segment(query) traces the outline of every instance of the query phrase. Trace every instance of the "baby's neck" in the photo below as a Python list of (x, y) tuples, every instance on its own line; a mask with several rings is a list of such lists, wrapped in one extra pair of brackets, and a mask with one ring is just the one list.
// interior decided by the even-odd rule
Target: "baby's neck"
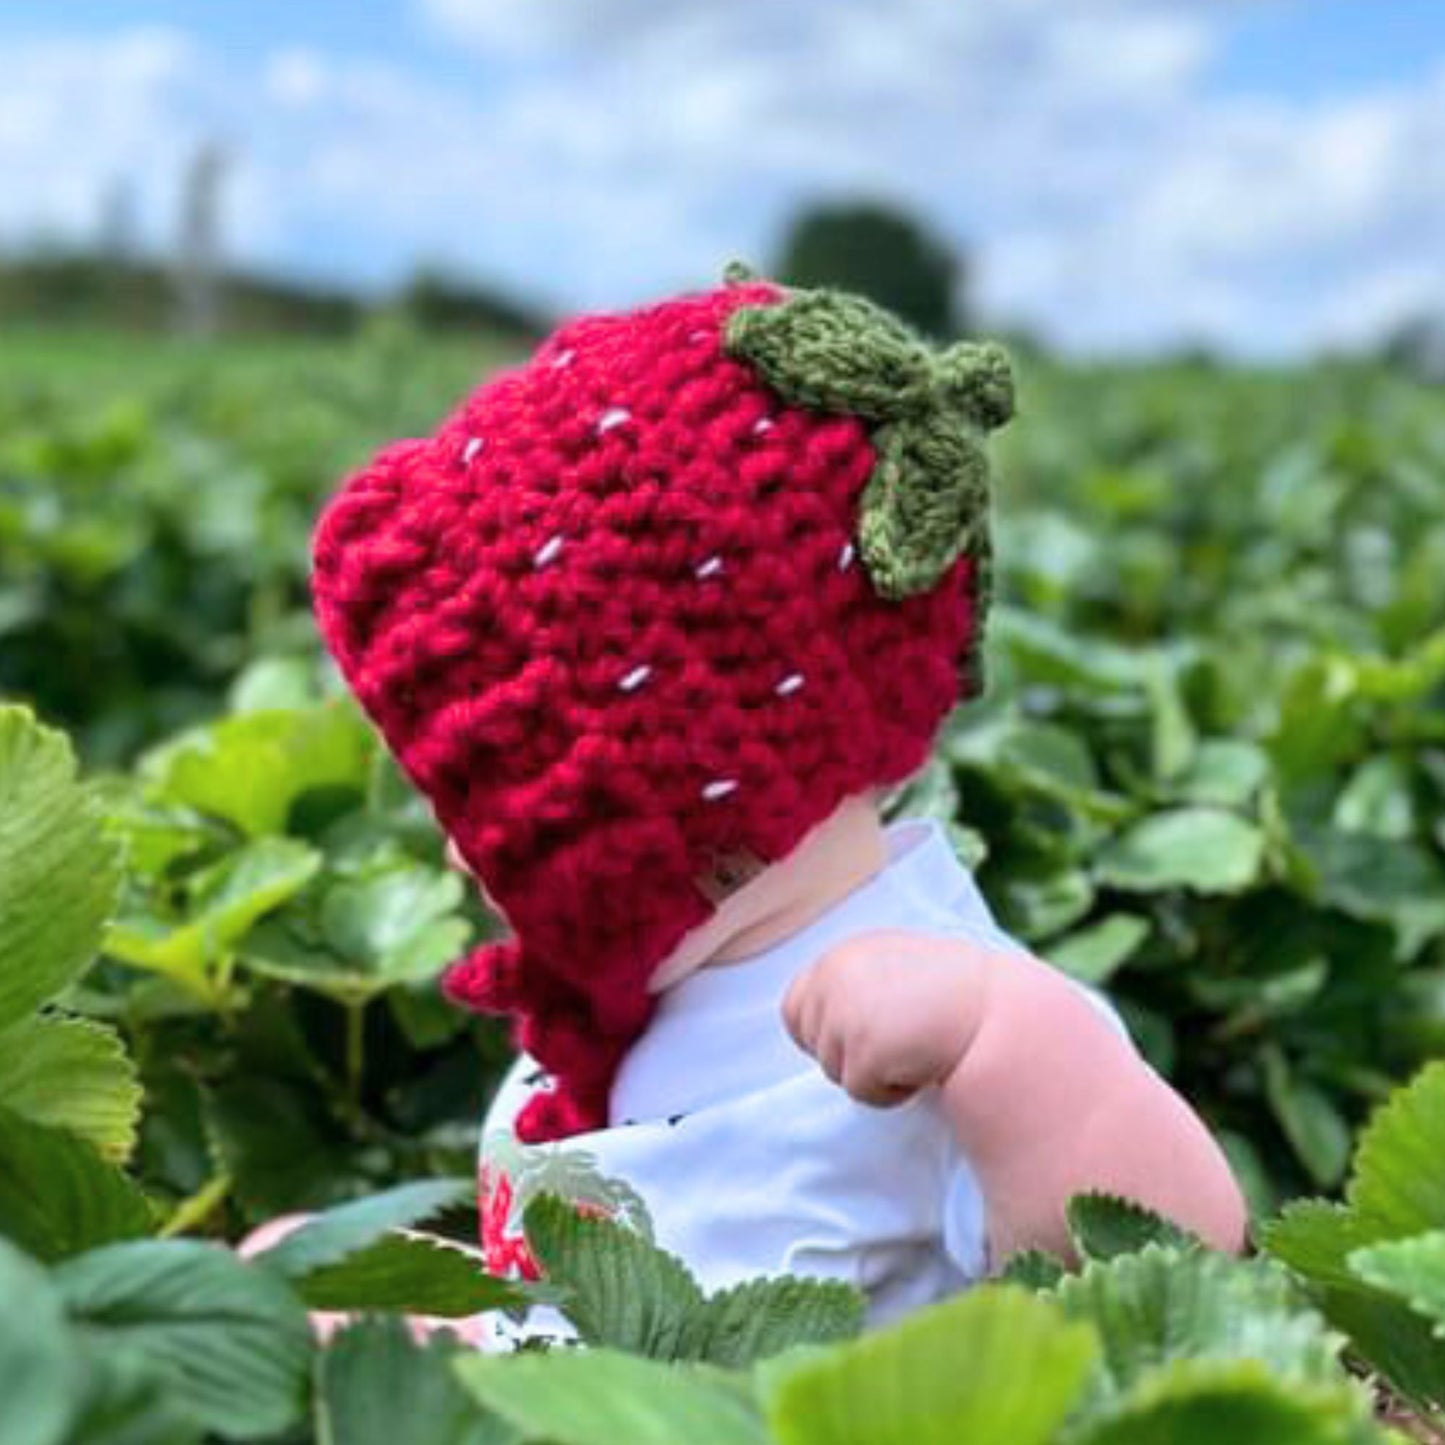
[(748, 918), (709, 954), (703, 967), (735, 963), (758, 954), (801, 931), (881, 871), (887, 860), (887, 845), (878, 813), (870, 799), (856, 797), (847, 801), (807, 837), (789, 857), (758, 880), (758, 896)]
[(733, 897), (726, 899), (709, 919), (685, 939), (655, 973), (649, 988), (655, 993), (664, 992), (701, 968), (738, 963), (767, 950), (803, 929), (882, 870), (887, 860), (887, 844), (872, 793), (851, 797), (806, 836), (787, 858), (768, 867)]

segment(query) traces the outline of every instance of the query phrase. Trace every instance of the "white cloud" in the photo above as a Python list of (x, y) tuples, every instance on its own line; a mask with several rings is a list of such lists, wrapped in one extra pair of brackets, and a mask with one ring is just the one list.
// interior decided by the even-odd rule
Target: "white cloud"
[[(488, 55), (523, 56), (540, 70), (532, 102), (589, 129), (596, 186), (614, 169), (671, 194), (675, 208), (696, 210), (700, 248), (750, 250), (776, 232), (789, 207), (806, 194), (876, 191), (915, 203), (959, 243), (973, 245), (983, 304), (1077, 347), (1140, 347), (1188, 337), (1255, 351), (1289, 352), (1362, 336), (1424, 306), (1445, 307), (1445, 158), (1445, 118), (1445, 67), (1436, 81), (1317, 105), (1211, 95), (1208, 70), (1240, 6), (1195, 0), (993, 0), (988, 5), (946, 0), (750, 0), (703, 0), (668, 6), (619, 0), (416, 0), (435, 26)], [(594, 92), (551, 90), (543, 59), (565, 53), (569, 86), (583, 76)]]
[[(1197, 0), (989, 0), (787, 0), (412, 0), (432, 34), (477, 57), (474, 83), (458, 62), (441, 78), (415, 59), (347, 58), (284, 46), (256, 61), (229, 58), (196, 38), (150, 30), (8, 48), (0, 100), (0, 236), (90, 225), (100, 187), (123, 171), (138, 179), (150, 233), (165, 234), (182, 156), (205, 135), (227, 136), (238, 155), (230, 209), (232, 247), (248, 260), (373, 279), (396, 275), (420, 255), (483, 271), (561, 306), (613, 306), (710, 278), (732, 254), (765, 259), (792, 210), (812, 197), (872, 192), (915, 206), (975, 257), (979, 297), (991, 315), (1033, 325), (1074, 348), (1141, 347), (1188, 338), (1281, 354), (1353, 339), (1445, 297), (1445, 66), (1433, 80), (1326, 103), (1218, 96), (1209, 75), (1234, 7)], [(102, 121), (81, 133), (72, 122), (75, 95)]]
[(169, 134), (171, 117), (195, 56), (186, 38), (166, 29), (139, 29), (105, 41), (59, 39), (6, 47), (5, 81), (0, 93), (0, 234), (73, 234), (96, 225), (103, 189), (125, 176), (134, 179), (146, 211), (154, 217), (163, 204), (167, 187), (158, 178), (177, 162), (179, 136)]

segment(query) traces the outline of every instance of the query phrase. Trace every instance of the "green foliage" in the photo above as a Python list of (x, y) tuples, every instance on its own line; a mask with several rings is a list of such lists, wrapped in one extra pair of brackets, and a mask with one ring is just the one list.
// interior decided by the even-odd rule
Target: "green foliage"
[(486, 1053), (500, 1066), (505, 1057), (492, 1030), (447, 1008), (435, 994), (435, 974), (466, 947), (483, 918), (459, 877), (439, 865), (440, 841), (423, 808), (402, 787), (351, 705), (320, 700), (313, 667), (254, 669), (236, 690), (237, 710), (150, 751), (133, 778), (111, 780), (105, 789), (111, 824), (131, 859), (120, 908), (104, 944), (113, 966), (87, 983), (85, 1005), (126, 1021), (152, 1097), (167, 1100), (142, 1131), (141, 1165), (147, 1182), (178, 1203), (224, 1179), (217, 1203), (257, 1221), (282, 1211), (325, 1206), (420, 1172), (453, 1173), (462, 1166), (487, 1086)]
[(390, 437), (418, 434), (512, 347), (492, 335), (453, 344), (395, 325), (347, 344), (240, 342), (221, 347), (187, 346), (133, 336), (46, 337), (28, 346), (9, 335), (0, 380), (0, 694), (30, 699), (43, 715), (77, 732), (86, 757), (114, 763), (177, 728), (212, 716), (238, 670), (256, 653), (305, 657), (315, 645), (304, 611), (308, 527), (320, 494)]
[(68, 1131), (35, 1124), (0, 1105), (0, 1233), (42, 1260), (60, 1259), (94, 1246), (145, 1234), (153, 1217), (141, 1192), (128, 1176), (103, 1160), (91, 1145)]
[(1263, 1264), (1238, 1263), (1204, 1251), (1179, 1252), (1151, 1244), (1140, 1252), (1086, 1265), (1082, 1273), (1061, 1282), (1054, 1295), (1067, 1316), (1093, 1325), (1101, 1345), (1101, 1364), (1094, 1381), (1096, 1409), (1112, 1408), (1155, 1372), (1182, 1358), (1198, 1361), (1257, 1361), (1282, 1379), (1321, 1383), (1335, 1378), (1336, 1347), (1319, 1316), (1302, 1308), (1285, 1273)]
[(0, 1025), (8, 1025), (55, 995), (89, 963), (102, 924), (111, 907), (116, 884), (116, 857), (101, 835), (97, 813), (75, 781), (75, 762), (67, 742), (61, 735), (39, 726), (24, 709), (6, 706), (0, 710), (0, 906), (0, 955), (5, 965), (0, 977)]
[(453, 1368), (460, 1349), (443, 1335), (419, 1344), (399, 1319), (373, 1319), (350, 1326), (337, 1336), (319, 1360), (317, 1391), (317, 1438), (324, 1445), (505, 1445), (518, 1440), (517, 1432), (498, 1418), (489, 1415), (467, 1394)]
[(132, 1356), (164, 1384), (167, 1403), (199, 1426), (233, 1440), (255, 1439), (285, 1428), (301, 1411), (309, 1365), (310, 1341), (304, 1312), (294, 1296), (264, 1271), (244, 1264), (223, 1248), (189, 1241), (136, 1241), (93, 1251), (61, 1266), (52, 1278), (69, 1315), (88, 1348)]
[(87, 1019), (44, 1015), (25, 1020), (0, 1033), (0, 1095), (5, 1108), (35, 1123), (58, 1129), (66, 1129), (88, 1141), (110, 1162), (124, 1162), (132, 1153), (141, 1103), (141, 1088), (123, 1043), (114, 1031)]
[(526, 1238), (562, 1308), (583, 1342), (666, 1361), (690, 1361), (739, 1368), (797, 1345), (826, 1343), (854, 1336), (862, 1326), (863, 1300), (856, 1290), (839, 1283), (788, 1278), (750, 1281), (707, 1297), (683, 1264), (630, 1229), (606, 1219), (583, 1216), (554, 1195), (534, 1198), (525, 1211)]
[(66, 1336), (62, 1309), (43, 1271), (24, 1254), (0, 1238), (0, 1297), (5, 1307), (0, 1312), (0, 1380), (5, 1386), (5, 1407), (0, 1413), (0, 1445), (56, 1445), (63, 1440), (73, 1412), (77, 1365)]
[[(437, 831), (319, 661), (305, 602), (305, 536), (320, 493), (380, 439), (427, 428), (477, 372), (475, 354), (420, 348), (400, 325), (354, 349), (155, 364), (128, 348), (119, 399), (85, 375), (0, 388), (0, 692), (36, 700), (114, 773), (81, 787), (66, 743), (16, 707), (0, 708), (0, 1409), (0, 1445), (199, 1445), (203, 1437), (295, 1439), (832, 1441), (985, 1437), (1096, 1445), (1262, 1440), (1359, 1444), (1380, 1438), (1340, 1350), (1435, 1422), (1445, 1410), (1445, 1075), (1430, 1068), (1369, 1125), (1342, 1203), (1294, 1203), (1261, 1234), (1282, 1269), (1220, 1261), (1120, 1201), (1077, 1200), (1070, 1214), (1082, 1270), (1033, 1254), (1010, 1263), (1011, 1280), (852, 1342), (858, 1302), (842, 1288), (779, 1279), (705, 1296), (678, 1265), (626, 1231), (540, 1209), (527, 1226), (550, 1280), (537, 1290), (491, 1279), (468, 1250), (411, 1228), (439, 1208), (445, 1235), (474, 1236), (454, 1185), (391, 1187), (470, 1173), (477, 1120), (507, 1051), (497, 1031), (443, 1006), (432, 976), (492, 923), (441, 859)], [(1379, 371), (1323, 367), (1291, 374), (1064, 371), (1036, 362), (1021, 379), (1026, 422), (1003, 436), (990, 695), (958, 718), (898, 805), (941, 818), (1007, 927), (1081, 979), (1108, 987), (1141, 1045), (1219, 1131), (1262, 1217), (1299, 1192), (1342, 1184), (1357, 1123), (1445, 1045), (1445, 593), (1445, 432), (1436, 395)], [(523, 1309), (552, 1302), (594, 1348), (492, 1358), (410, 1340), (394, 1316)], [(298, 1208), (328, 1212), (264, 1259), (244, 1264), (188, 1235), (235, 1240), (253, 1223)], [(301, 1326), (305, 1306), (382, 1315), (313, 1350)]]
[(474, 1186), (467, 1180), (437, 1180), (408, 1184), (369, 1198), (341, 1205), (315, 1217), (256, 1257), (288, 1279), (300, 1279), (368, 1248), (393, 1230), (426, 1220), (470, 1195)]
[(1440, 1341), (1445, 1284), (1439, 1240), (1445, 1221), (1445, 1064), (1433, 1065), (1377, 1112), (1361, 1139), (1343, 1206), (1311, 1201), (1293, 1204), (1264, 1230), (1264, 1246), (1309, 1283), (1325, 1314), (1351, 1338), (1352, 1347), (1411, 1399), (1438, 1408), (1445, 1404), (1445, 1346)]
[(294, 1283), (298, 1294), (310, 1308), (325, 1311), (386, 1311), (460, 1320), (489, 1310), (522, 1308), (533, 1298), (528, 1288), (484, 1274), (476, 1253), (450, 1242), (421, 1235), (389, 1235), (340, 1262), (315, 1270)]
[(767, 1445), (768, 1440), (751, 1402), (727, 1380), (690, 1366), (671, 1366), (605, 1349), (495, 1359), (479, 1355), (459, 1362), (456, 1368), (464, 1385), (476, 1398), (515, 1427), (521, 1439), (559, 1445), (614, 1445), (623, 1440), (635, 1445), (675, 1445), (682, 1440), (702, 1445)]
[(1361, 1402), (1343, 1387), (1285, 1386), (1256, 1363), (1200, 1364), (1189, 1362), (1168, 1369), (1142, 1387), (1117, 1410), (1074, 1435), (1069, 1445), (1205, 1445), (1220, 1440), (1267, 1441), (1276, 1445), (1383, 1445), (1384, 1435), (1361, 1418)]
[(1087, 1376), (1097, 1349), (1087, 1330), (1068, 1323), (1048, 1304), (1002, 1287), (961, 1298), (921, 1312), (894, 1329), (788, 1367), (778, 1367), (764, 1375), (769, 1420), (781, 1445), (949, 1445), (960, 1440), (1006, 1440), (1022, 1445), (1042, 1445), (1054, 1439)]
[(1134, 1203), (1109, 1195), (1090, 1194), (1078, 1196), (1069, 1203), (1067, 1216), (1071, 1237), (1080, 1258), (1105, 1262), (1121, 1255), (1135, 1253), (1152, 1244), (1183, 1248), (1199, 1245), (1198, 1241), (1177, 1226)]
[(1143, 1252), (1089, 1265), (1082, 1276), (1041, 1297), (1002, 1285), (987, 1286), (851, 1342), (786, 1351), (732, 1373), (691, 1363), (669, 1365), (604, 1347), (462, 1359), (455, 1367), (469, 1392), (529, 1440), (595, 1445), (618, 1439), (797, 1445), (923, 1445), (929, 1442), (1008, 1440), (1013, 1445), (1076, 1445), (1082, 1441), (1129, 1445), (1207, 1445), (1229, 1436), (1338, 1445), (1383, 1445), (1385, 1437), (1371, 1420), (1369, 1397), (1336, 1363), (1338, 1343), (1277, 1270), (1190, 1250), (1187, 1254), (1150, 1244)]

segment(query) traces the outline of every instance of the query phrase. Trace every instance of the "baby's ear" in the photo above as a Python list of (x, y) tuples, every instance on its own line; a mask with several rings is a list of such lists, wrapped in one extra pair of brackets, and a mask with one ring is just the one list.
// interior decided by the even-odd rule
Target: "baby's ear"
[(444, 854), (447, 865), (454, 870), (465, 874), (474, 879), (476, 876), (457, 845), (455, 839), (448, 837), (445, 847)]
[(488, 890), (484, 881), (468, 861), (453, 837), (448, 837), (444, 853), (446, 863), (452, 869), (465, 875), (475, 888), (487, 909), (510, 928), (510, 924), (504, 912)]

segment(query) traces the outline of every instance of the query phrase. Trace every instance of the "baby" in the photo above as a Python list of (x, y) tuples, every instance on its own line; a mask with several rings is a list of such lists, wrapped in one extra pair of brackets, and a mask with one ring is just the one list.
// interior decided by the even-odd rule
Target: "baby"
[(997, 348), (964, 343), (938, 351), (861, 299), (737, 279), (713, 292), (562, 327), (527, 364), (484, 385), (431, 438), (388, 448), (331, 502), (316, 532), (314, 588), (320, 625), (341, 670), (512, 933), (453, 968), (447, 988), (460, 1003), (512, 1017), (522, 1054), (486, 1120), (481, 1165), (484, 1248), (492, 1269), (532, 1273), (520, 1212), (542, 1190), (627, 1223), (681, 1256), (709, 1289), (780, 1271), (847, 1280), (865, 1290), (878, 1321), (964, 1287), (1024, 1247), (1067, 1250), (1063, 1208), (1074, 1193), (1103, 1189), (1147, 1204), (1224, 1249), (1241, 1244), (1244, 1210), (1223, 1156), (1195, 1115), (1136, 1054), (1109, 1008), (1006, 937), (935, 825), (881, 825), (879, 797), (922, 765), (943, 718), (975, 690), (988, 579), (986, 434), (1011, 415), (1012, 380)]

